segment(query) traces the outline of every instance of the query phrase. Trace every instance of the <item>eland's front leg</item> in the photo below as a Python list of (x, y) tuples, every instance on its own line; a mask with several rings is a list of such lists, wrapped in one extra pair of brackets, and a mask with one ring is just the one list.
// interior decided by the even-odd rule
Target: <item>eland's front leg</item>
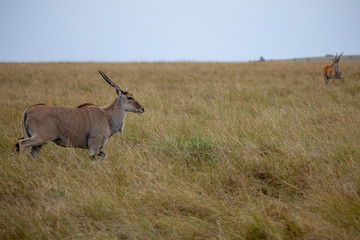
[(90, 138), (88, 141), (88, 148), (90, 152), (90, 156), (95, 160), (99, 157), (102, 159), (104, 159), (103, 155), (105, 155), (105, 154), (101, 149), (103, 141), (101, 139), (97, 138)]

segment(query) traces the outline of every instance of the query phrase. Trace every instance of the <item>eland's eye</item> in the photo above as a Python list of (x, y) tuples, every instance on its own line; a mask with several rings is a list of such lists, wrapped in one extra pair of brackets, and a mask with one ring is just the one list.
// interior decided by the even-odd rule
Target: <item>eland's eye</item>
[(133, 97), (127, 97), (128, 100), (133, 100)]

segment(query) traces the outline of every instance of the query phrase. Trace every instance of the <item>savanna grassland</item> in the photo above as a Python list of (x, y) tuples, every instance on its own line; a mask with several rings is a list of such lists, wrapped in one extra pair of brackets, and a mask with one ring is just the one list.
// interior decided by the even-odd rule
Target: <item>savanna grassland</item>
[[(345, 81), (332, 81), (325, 87), (320, 74), (322, 63), (292, 62), (255, 62), (251, 63), (0, 63), (0, 106), (0, 239), (360, 239), (360, 62), (342, 62)], [(111, 137), (105, 147), (108, 159), (93, 164), (87, 150), (64, 148), (51, 144), (45, 145), (36, 160), (28, 160), (28, 153), (16, 155), (12, 148), (21, 134), (21, 115), (26, 108), (36, 103), (70, 107), (89, 102), (102, 106), (110, 104), (117, 94), (97, 73), (99, 69), (104, 71), (112, 80), (130, 91), (145, 108), (144, 115), (128, 113), (123, 133)]]

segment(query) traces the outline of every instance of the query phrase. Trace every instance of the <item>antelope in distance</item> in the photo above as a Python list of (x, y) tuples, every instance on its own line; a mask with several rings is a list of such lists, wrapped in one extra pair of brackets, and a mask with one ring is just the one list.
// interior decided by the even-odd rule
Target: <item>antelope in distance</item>
[(144, 113), (144, 108), (134, 99), (133, 95), (126, 90), (122, 90), (118, 85), (113, 82), (101, 71), (98, 71), (108, 84), (115, 88), (117, 96), (111, 104), (103, 108), (101, 108), (95, 105), (86, 103), (81, 105), (76, 108), (70, 108), (50, 106), (43, 104), (35, 105), (25, 110), (22, 120), (22, 136), (16, 145), (17, 152), (21, 152), (25, 147), (31, 147), (30, 151), (31, 157), (36, 158), (40, 151), (41, 147), (45, 144), (52, 142), (63, 147), (71, 147), (84, 148), (90, 150), (90, 156), (94, 159), (100, 158), (101, 160), (105, 159), (106, 155), (103, 149), (108, 139), (117, 132), (122, 132), (127, 112), (132, 112), (140, 114)]
[(342, 79), (342, 69), (340, 65), (339, 64), (340, 58), (343, 53), (343, 51), (338, 57), (336, 53), (336, 55), (334, 59), (331, 61), (334, 61), (330, 64), (325, 64), (322, 68), (321, 70), (322, 76), (324, 80), (325, 85), (328, 84), (330, 78), (331, 79)]

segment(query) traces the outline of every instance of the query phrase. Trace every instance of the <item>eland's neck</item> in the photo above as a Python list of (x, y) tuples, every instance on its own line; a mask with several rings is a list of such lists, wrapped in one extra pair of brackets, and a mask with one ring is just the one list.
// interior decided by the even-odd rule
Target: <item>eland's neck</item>
[(125, 122), (126, 112), (124, 108), (119, 99), (120, 98), (116, 98), (111, 104), (104, 108), (103, 109), (106, 113), (111, 133), (110, 136), (111, 136), (120, 131), (121, 132)]
[(340, 74), (340, 70), (339, 65), (335, 65), (336, 70), (337, 74)]

